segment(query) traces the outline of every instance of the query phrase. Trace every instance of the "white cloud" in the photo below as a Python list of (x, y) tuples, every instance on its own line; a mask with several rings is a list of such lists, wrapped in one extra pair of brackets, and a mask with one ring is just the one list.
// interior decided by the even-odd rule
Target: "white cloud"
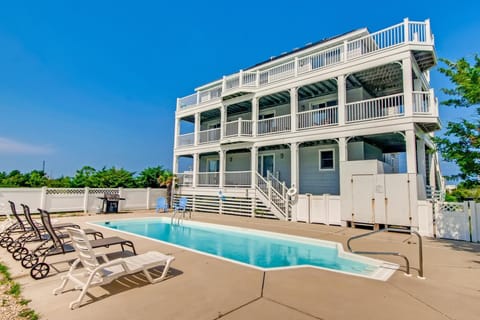
[(0, 136), (0, 154), (13, 154), (36, 155), (40, 155), (49, 154), (53, 153), (53, 148), (46, 146), (30, 144), (21, 142), (6, 138)]

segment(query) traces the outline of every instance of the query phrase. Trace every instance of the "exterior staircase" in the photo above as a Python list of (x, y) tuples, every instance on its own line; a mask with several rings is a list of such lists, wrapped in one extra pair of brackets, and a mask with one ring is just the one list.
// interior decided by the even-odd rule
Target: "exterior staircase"
[(258, 198), (264, 203), (274, 216), (281, 220), (290, 220), (291, 216), (291, 201), (287, 193), (288, 188), (286, 186), (284, 182), (280, 182), (279, 180), (269, 173), (266, 178), (261, 175), (257, 171), (256, 176), (256, 193)]

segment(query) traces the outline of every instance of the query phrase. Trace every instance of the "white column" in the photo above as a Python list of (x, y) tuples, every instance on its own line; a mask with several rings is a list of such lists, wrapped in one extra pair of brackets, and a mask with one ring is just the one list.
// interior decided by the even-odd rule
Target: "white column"
[(338, 105), (338, 124), (341, 125), (345, 125), (346, 121), (345, 111), (346, 97), (346, 80), (345, 75), (339, 75), (337, 79), (337, 83)]
[(219, 153), (219, 187), (221, 190), (224, 186), (225, 182), (225, 150), (220, 150)]
[(200, 123), (200, 113), (196, 112), (198, 113), (195, 113), (194, 131), (194, 145), (198, 145), (199, 141)]
[(432, 188), (432, 190), (436, 190), (437, 186), (436, 185), (436, 165), (435, 161), (436, 157), (434, 154), (429, 154), (429, 164), (430, 170), (429, 175), (430, 185)]
[(294, 132), (297, 130), (297, 123), (298, 103), (298, 88), (295, 87), (290, 89), (290, 103), (291, 109), (290, 107), (291, 123), (291, 131)]
[(172, 172), (173, 174), (177, 174), (178, 172), (178, 158), (180, 158), (176, 155), (174, 155), (173, 159)]
[(405, 116), (413, 116), (413, 87), (412, 72), (412, 68), (411, 57), (402, 60), (403, 83), (404, 103), (405, 112)]
[(416, 138), (414, 130), (405, 130), (406, 150), (407, 173), (415, 174), (417, 173), (416, 158)]
[(291, 174), (291, 186), (297, 188), (297, 191), (299, 191), (299, 144), (297, 143), (291, 143), (290, 146), (291, 158), (290, 156), (291, 162), (291, 166), (290, 170)]
[(198, 153), (194, 153), (193, 156), (193, 171), (192, 186), (195, 187), (197, 186), (198, 175), (199, 161), (199, 155)]
[(348, 161), (347, 146), (347, 139), (344, 137), (340, 137), (342, 138), (338, 138), (339, 157), (339, 162), (346, 161)]
[[(299, 144), (297, 143), (291, 143), (290, 146), (291, 158), (290, 156), (291, 162), (291, 166), (290, 170), (291, 174), (291, 187), (295, 187), (297, 190), (297, 195), (300, 191), (299, 180), (299, 149), (298, 151)], [(291, 217), (292, 221), (297, 221), (297, 213), (298, 215), (297, 208), (297, 203), (293, 203), (292, 206), (292, 210)]]
[(252, 100), (252, 136), (254, 136), (254, 138), (257, 134), (258, 116), (259, 108), (259, 98), (255, 97)]
[(418, 169), (418, 173), (422, 175), (424, 179), (424, 182), (426, 182), (426, 172), (425, 153), (425, 141), (422, 139), (416, 141), (417, 162)]
[(251, 154), (251, 186), (252, 188), (256, 188), (256, 175), (258, 164), (258, 148), (254, 146), (250, 148)]
[(222, 140), (224, 137), (225, 132), (226, 116), (226, 107), (222, 104), (220, 108), (220, 139)]
[(180, 123), (181, 119), (180, 118), (176, 118), (175, 120), (174, 135), (174, 148), (177, 147), (178, 139), (178, 138), (180, 134)]

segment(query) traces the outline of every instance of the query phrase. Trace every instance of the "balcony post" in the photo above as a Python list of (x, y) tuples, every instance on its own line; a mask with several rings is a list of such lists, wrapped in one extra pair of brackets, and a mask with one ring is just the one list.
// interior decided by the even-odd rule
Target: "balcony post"
[(337, 79), (337, 84), (338, 104), (337, 109), (338, 123), (340, 126), (345, 125), (346, 121), (345, 104), (346, 106), (346, 79), (345, 75), (339, 75)]
[(251, 178), (251, 188), (256, 188), (256, 175), (258, 164), (258, 149), (256, 146), (252, 146), (250, 149), (251, 153)]
[(298, 75), (298, 57), (295, 57), (294, 60), (294, 77), (297, 77)]
[(292, 142), (291, 144), (290, 142), (290, 146), (291, 158), (290, 156), (291, 162), (290, 168), (291, 176), (291, 186), (297, 188), (298, 191), (299, 189), (299, 170), (298, 166), (299, 162), (299, 144), (296, 142)]
[(223, 76), (222, 81), (222, 94), (225, 93), (226, 89), (226, 76)]
[(291, 132), (293, 132), (297, 131), (297, 123), (298, 103), (298, 89), (299, 88), (295, 87), (290, 89), (290, 102), (291, 128)]
[(404, 34), (405, 40), (404, 38), (404, 43), (406, 43), (410, 42), (409, 27), (409, 20), (408, 18), (404, 18)]
[(192, 185), (194, 188), (197, 187), (198, 181), (198, 177), (199, 159), (199, 155), (198, 153), (194, 153), (193, 156), (193, 170)]
[(199, 140), (200, 126), (200, 113), (196, 112), (198, 113), (195, 113), (194, 128), (194, 144), (195, 146), (199, 144)]
[(343, 45), (343, 49), (344, 53), (343, 56), (343, 60), (345, 63), (348, 59), (348, 41), (346, 40), (344, 40)]
[(237, 136), (241, 136), (242, 123), (242, 119), (241, 116), (238, 120)]
[(252, 124), (252, 135), (253, 137), (257, 136), (258, 118), (259, 100), (259, 98), (258, 97), (254, 97), (252, 100), (252, 118), (251, 116)]
[(221, 189), (224, 187), (225, 183), (225, 155), (226, 151), (224, 150), (220, 150), (219, 153), (219, 188)]
[(435, 93), (434, 95), (434, 90), (432, 87), (430, 90), (429, 88), (428, 106), (428, 112), (434, 116), (438, 116), (438, 108), (436, 104)]
[(222, 104), (220, 107), (220, 139), (221, 141), (224, 137), (225, 133), (225, 126), (226, 122), (225, 117), (226, 119), (226, 115), (225, 113), (226, 109), (225, 105)]
[(258, 88), (260, 85), (260, 72), (258, 69), (256, 72), (256, 87)]
[(173, 174), (177, 174), (178, 172), (178, 156), (176, 155), (173, 156), (172, 172)]
[(430, 19), (426, 19), (425, 22), (425, 33), (426, 31), (425, 39), (427, 44), (431, 44), (434, 45), (432, 36), (431, 31)]
[(178, 141), (180, 133), (180, 123), (181, 119), (176, 117), (175, 121), (174, 132), (174, 148), (177, 147), (178, 147)]
[(413, 115), (413, 90), (412, 69), (412, 65), (411, 58), (409, 57), (402, 60), (403, 83), (404, 103), (405, 116), (409, 117)]
[(239, 75), (239, 87), (240, 89), (243, 85), (243, 70), (240, 70)]

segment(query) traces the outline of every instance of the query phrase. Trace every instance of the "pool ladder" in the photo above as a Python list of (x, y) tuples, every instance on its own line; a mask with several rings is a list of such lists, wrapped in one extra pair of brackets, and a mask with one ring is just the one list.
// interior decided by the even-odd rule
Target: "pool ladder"
[(367, 251), (356, 251), (352, 250), (350, 243), (354, 240), (365, 237), (382, 232), (391, 231), (397, 232), (415, 234), (418, 238), (418, 247), (419, 261), (418, 278), (424, 279), (423, 264), (423, 248), (422, 237), (418, 232), (410, 230), (406, 230), (391, 228), (385, 228), (385, 229), (374, 231), (359, 235), (350, 237), (347, 241), (347, 247), (350, 252), (357, 254), (385, 255), (391, 255), (400, 257), (404, 259), (406, 263), (406, 275), (411, 277), (410, 268), (410, 263), (407, 257), (399, 252), (389, 252)]

